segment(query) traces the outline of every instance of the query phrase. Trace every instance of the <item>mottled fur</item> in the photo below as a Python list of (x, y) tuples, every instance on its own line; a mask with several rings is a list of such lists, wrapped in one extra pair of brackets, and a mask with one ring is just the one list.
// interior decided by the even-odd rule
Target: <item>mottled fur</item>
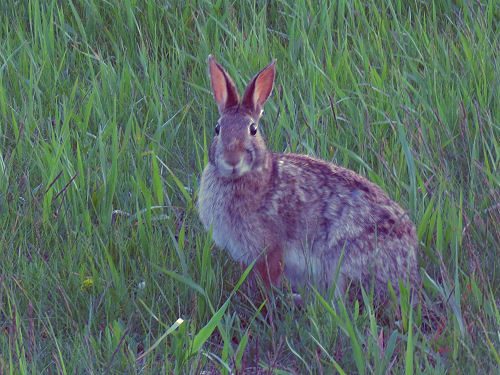
[(386, 294), (389, 278), (397, 292), (398, 278), (406, 282), (408, 276), (413, 289), (419, 284), (416, 256), (417, 239), (415, 226), (402, 208), (394, 202), (376, 185), (351, 170), (306, 155), (270, 153), (259, 131), (252, 133), (257, 127), (263, 105), (271, 92), (274, 79), (275, 61), (255, 76), (248, 86), (241, 102), (233, 81), (211, 55), (209, 63), (212, 88), (221, 116), (218, 123), (219, 134), (215, 136), (209, 152), (209, 162), (203, 172), (198, 201), (199, 214), (205, 229), (213, 228), (212, 237), (217, 245), (228, 250), (232, 258), (246, 265), (259, 257), (256, 267), (266, 281), (278, 285), (283, 273), (293, 287), (310, 283), (321, 288), (329, 288), (335, 281), (335, 273), (341, 260), (336, 287), (341, 294), (350, 280), (358, 280), (367, 288), (373, 280), (377, 294)]

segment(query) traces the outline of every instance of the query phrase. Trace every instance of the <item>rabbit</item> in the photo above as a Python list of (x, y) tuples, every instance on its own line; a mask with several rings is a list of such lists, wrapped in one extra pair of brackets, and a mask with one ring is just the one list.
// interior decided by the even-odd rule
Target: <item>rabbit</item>
[(415, 225), (404, 210), (387, 196), (380, 187), (351, 170), (307, 155), (274, 153), (268, 150), (259, 129), (258, 123), (273, 87), (276, 67), (276, 59), (254, 76), (246, 88), (241, 101), (233, 80), (211, 54), (208, 61), (212, 92), (221, 116), (215, 126), (215, 135), (209, 151), (209, 162), (202, 172), (197, 203), (200, 220), (207, 231), (212, 230), (212, 240), (221, 248), (227, 249), (231, 257), (245, 266), (256, 260), (254, 267), (267, 285), (279, 286), (284, 276), (294, 291), (309, 284), (326, 289), (334, 286), (336, 295), (342, 296), (351, 282), (359, 282), (365, 288), (372, 286), (377, 295), (388, 297), (388, 279), (392, 283), (395, 293), (399, 295), (398, 281), (409, 282), (410, 290), (416, 290), (420, 280), (417, 264), (417, 237)]

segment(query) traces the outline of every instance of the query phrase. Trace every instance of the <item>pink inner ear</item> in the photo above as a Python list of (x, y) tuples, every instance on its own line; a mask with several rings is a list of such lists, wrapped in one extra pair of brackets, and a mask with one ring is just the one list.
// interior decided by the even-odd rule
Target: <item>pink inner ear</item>
[(274, 81), (276, 60), (273, 60), (270, 64), (257, 74), (247, 86), (243, 96), (242, 104), (259, 114), (263, 105), (267, 100), (272, 90)]
[(227, 99), (227, 92), (226, 81), (223, 73), (217, 66), (217, 65), (213, 59), (210, 59), (209, 62), (210, 75), (213, 95), (216, 102), (219, 106), (226, 103)]
[(273, 86), (274, 78), (275, 73), (274, 64), (266, 69), (260, 73), (255, 83), (255, 87), (253, 95), (253, 101), (254, 105), (262, 106), (267, 100), (271, 92)]
[(239, 103), (239, 96), (235, 85), (232, 79), (211, 54), (209, 57), (209, 73), (212, 87), (212, 91), (220, 112), (224, 111), (226, 109), (236, 105)]

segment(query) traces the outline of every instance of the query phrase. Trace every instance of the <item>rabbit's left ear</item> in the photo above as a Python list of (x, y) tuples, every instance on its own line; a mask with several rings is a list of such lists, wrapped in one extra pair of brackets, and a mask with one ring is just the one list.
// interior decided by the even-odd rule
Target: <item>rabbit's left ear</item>
[(243, 95), (242, 104), (250, 109), (260, 115), (262, 107), (267, 100), (272, 90), (275, 76), (275, 68), (277, 60), (275, 58), (271, 63), (255, 76), (247, 86)]
[(233, 80), (220, 64), (218, 63), (213, 55), (209, 55), (208, 61), (209, 63), (209, 73), (211, 81), (212, 90), (214, 98), (218, 106), (221, 115), (226, 109), (236, 105), (239, 103), (239, 96)]

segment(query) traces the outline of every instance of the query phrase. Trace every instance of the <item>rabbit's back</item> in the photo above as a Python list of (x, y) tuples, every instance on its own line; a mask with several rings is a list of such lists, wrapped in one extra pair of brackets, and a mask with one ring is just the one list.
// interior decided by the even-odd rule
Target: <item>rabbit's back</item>
[[(313, 278), (314, 283), (323, 282), (327, 288), (334, 281), (335, 273), (342, 254), (339, 283), (343, 284), (347, 278), (363, 281), (372, 279), (385, 285), (388, 278), (394, 283), (400, 278), (406, 282), (406, 275), (410, 274), (410, 283), (414, 285), (418, 280), (416, 257), (417, 240), (415, 226), (403, 209), (389, 198), (378, 186), (353, 171), (304, 155), (284, 155), (274, 154), (275, 178), (277, 187), (270, 196), (266, 214), (280, 222), (280, 234), (287, 244), (284, 254), (285, 276), (295, 284), (303, 284)], [(341, 289), (346, 285), (339, 285)]]

